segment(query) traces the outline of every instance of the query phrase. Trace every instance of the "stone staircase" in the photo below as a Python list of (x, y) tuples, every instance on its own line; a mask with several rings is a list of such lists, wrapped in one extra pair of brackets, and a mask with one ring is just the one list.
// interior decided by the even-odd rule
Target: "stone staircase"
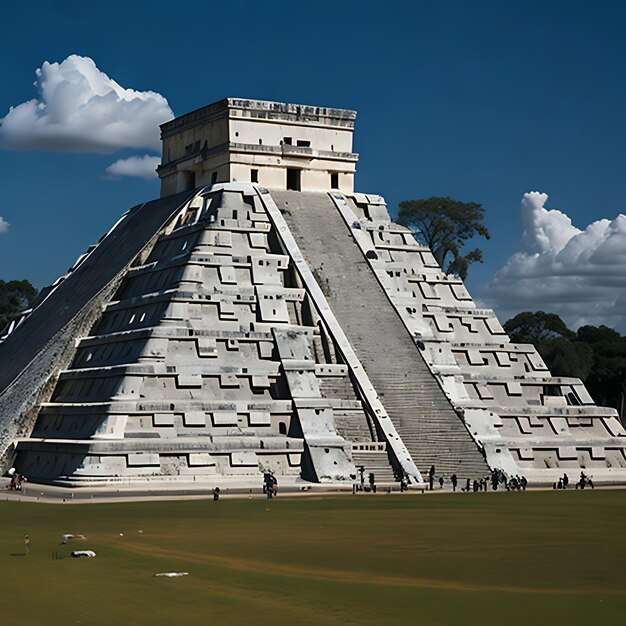
[(426, 475), (429, 467), (435, 465), (437, 474), (449, 475), (455, 473), (461, 478), (483, 477), (489, 470), (481, 452), (445, 395), (439, 383), (429, 370), (420, 353), (372, 271), (331, 199), (325, 193), (284, 192), (272, 191), (272, 197), (283, 214), (305, 258), (317, 279), (333, 312), (365, 369), (395, 427), (421, 471)]
[(336, 398), (344, 400), (356, 400), (357, 398), (352, 384), (350, 380), (346, 375), (342, 377), (325, 377), (320, 379), (320, 391), (323, 397), (328, 398)]
[[(361, 450), (353, 448), (352, 453), (353, 461), (358, 471), (361, 466), (365, 467), (364, 474), (364, 482), (368, 485), (370, 472), (374, 474), (376, 484), (397, 482), (396, 478), (390, 465), (387, 452), (384, 448), (384, 444), (378, 444), (377, 448), (383, 449), (367, 449)], [(365, 447), (370, 448), (373, 446), (366, 446)], [(360, 473), (358, 479), (360, 481)]]
[(335, 427), (339, 435), (351, 442), (372, 442), (372, 437), (366, 419), (366, 417), (363, 411), (334, 409), (334, 417)]

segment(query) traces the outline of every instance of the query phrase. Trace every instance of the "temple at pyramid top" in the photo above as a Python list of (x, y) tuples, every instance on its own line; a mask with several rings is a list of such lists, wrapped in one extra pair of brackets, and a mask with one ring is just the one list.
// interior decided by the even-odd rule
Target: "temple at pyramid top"
[(236, 98), (227, 98), (179, 117), (161, 126), (163, 149), (162, 163), (157, 170), (161, 181), (161, 197), (216, 183), (240, 182), (255, 183), (270, 189), (304, 191), (329, 191), (333, 189), (352, 194), (354, 187), (354, 177), (358, 155), (352, 152), (352, 137), (356, 112), (349, 110)]

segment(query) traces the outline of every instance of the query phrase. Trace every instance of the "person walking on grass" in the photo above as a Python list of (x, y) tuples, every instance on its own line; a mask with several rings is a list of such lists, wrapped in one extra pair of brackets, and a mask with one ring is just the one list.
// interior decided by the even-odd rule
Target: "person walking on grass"
[(28, 535), (25, 535), (24, 540), (25, 551), (24, 552), (24, 553), (27, 558), (30, 554), (30, 540)]

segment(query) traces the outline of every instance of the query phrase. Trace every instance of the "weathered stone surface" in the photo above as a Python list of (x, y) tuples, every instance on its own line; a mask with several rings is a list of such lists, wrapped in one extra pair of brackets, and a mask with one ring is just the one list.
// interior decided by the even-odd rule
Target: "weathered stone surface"
[(39, 405), (48, 399), (53, 389), (59, 370), (67, 366), (73, 357), (77, 338), (86, 333), (101, 314), (103, 308), (116, 288), (125, 269), (150, 241), (171, 212), (181, 204), (190, 194), (181, 195), (140, 205), (130, 210), (102, 240), (99, 244), (82, 257), (66, 276), (60, 279), (15, 331), (0, 344), (0, 469), (5, 470), (13, 455), (16, 440), (29, 434), (33, 427)]
[[(418, 246), (408, 231), (390, 221), (381, 196), (351, 193), (351, 181), (334, 190), (334, 173), (354, 161), (342, 154), (314, 154), (262, 144), (277, 162), (245, 161), (230, 132), (255, 133), (254, 116), (263, 113), (261, 134), (273, 135), (272, 124), (285, 123), (294, 140), (310, 141), (316, 151), (336, 131), (351, 145), (353, 113), (242, 100), (226, 106), (202, 109), (167, 127), (165, 135), (184, 152), (185, 137), (195, 128), (203, 158), (211, 154), (210, 117), (226, 111), (238, 118), (215, 149), (240, 166), (270, 167), (273, 189), (237, 182), (218, 183), (133, 208), (34, 309), (0, 345), (0, 454), (32, 479), (76, 485), (127, 483), (235, 480), (258, 488), (263, 470), (287, 479), (351, 484), (361, 467), (380, 481), (407, 475), (414, 482), (434, 463), (438, 474), (456, 473), (461, 480), (483, 477), (491, 466), (541, 482), (552, 482), (566, 471), (573, 479), (581, 468), (600, 481), (626, 480), (625, 432), (612, 410), (595, 406), (580, 380), (553, 378), (532, 346), (512, 345), (492, 311), (477, 308), (459, 278), (444, 275), (428, 249)], [(285, 191), (287, 170), (310, 156), (313, 192)], [(182, 153), (160, 172), (175, 178), (186, 167)], [(317, 178), (325, 158), (339, 165)]]
[(375, 274), (406, 329), (423, 349), (424, 360), (463, 419), (471, 434), (484, 451), (490, 466), (504, 469), (507, 473), (524, 475), (536, 482), (552, 483), (565, 473), (577, 477), (582, 469), (597, 480), (622, 481), (626, 479), (626, 434), (613, 409), (597, 407), (580, 380), (553, 377), (533, 346), (511, 343), (492, 310), (477, 308), (459, 278), (443, 274), (428, 249), (418, 245), (409, 231), (391, 222), (382, 198), (359, 194), (347, 195), (332, 193), (331, 197), (371, 269)]

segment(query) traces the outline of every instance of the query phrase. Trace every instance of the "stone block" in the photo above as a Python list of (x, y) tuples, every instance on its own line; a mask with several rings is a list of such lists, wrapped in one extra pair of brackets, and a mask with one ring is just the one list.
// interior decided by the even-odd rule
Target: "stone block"
[(184, 426), (196, 426), (205, 427), (207, 423), (207, 417), (205, 411), (186, 411), (183, 415), (183, 420)]
[(236, 426), (238, 423), (238, 417), (236, 412), (226, 411), (214, 411), (212, 414), (212, 422), (214, 426)]
[(257, 454), (252, 451), (239, 451), (231, 453), (230, 458), (230, 464), (235, 467), (237, 466), (258, 467), (258, 461)]
[(153, 417), (153, 424), (155, 427), (164, 426), (174, 426), (175, 421), (175, 417), (173, 413), (155, 413)]
[(207, 453), (189, 453), (189, 467), (208, 466), (215, 466), (215, 461), (211, 454)]
[(129, 467), (144, 466), (159, 466), (160, 462), (159, 453), (137, 452), (132, 452), (127, 455), (127, 463)]

